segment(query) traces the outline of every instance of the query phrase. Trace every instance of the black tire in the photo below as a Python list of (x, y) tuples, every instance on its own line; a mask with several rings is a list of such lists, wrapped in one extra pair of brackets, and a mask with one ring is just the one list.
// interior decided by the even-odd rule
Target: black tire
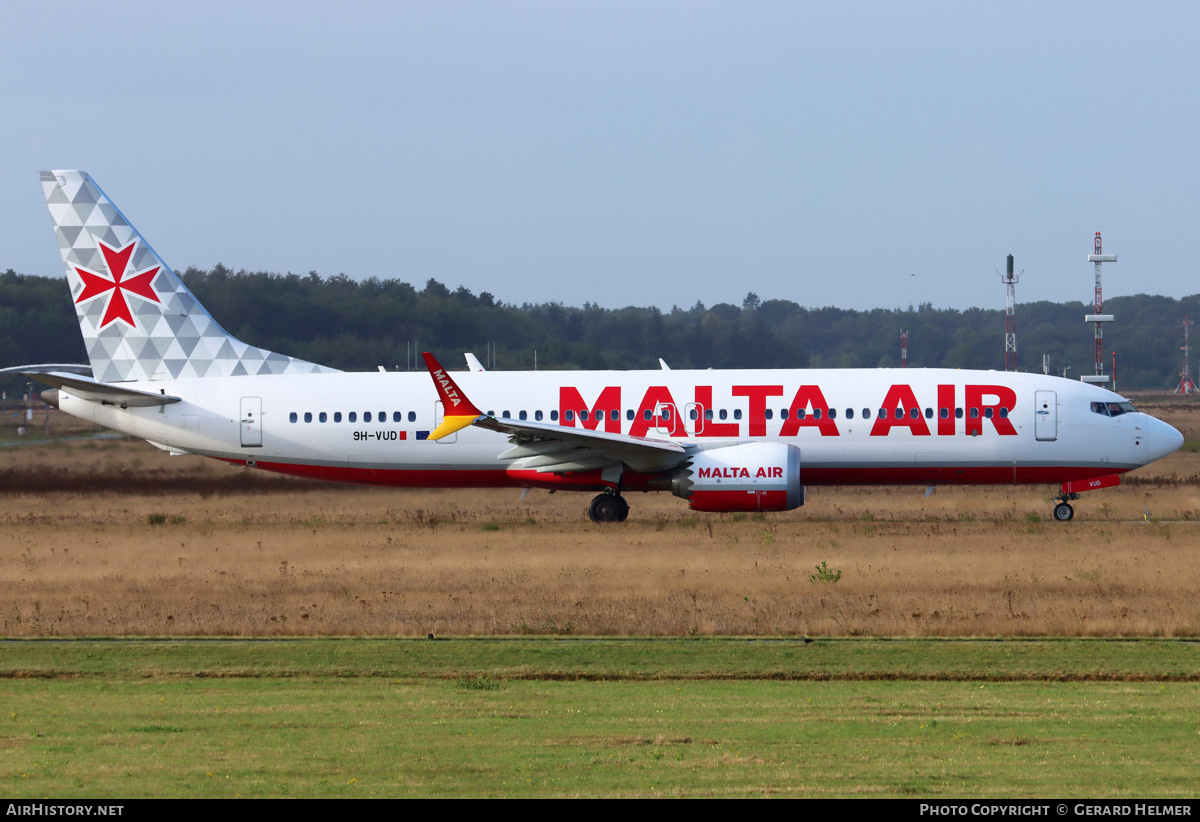
[(601, 494), (593, 499), (589, 507), (589, 516), (593, 522), (606, 523), (618, 521), (620, 513), (620, 498), (607, 494)]
[(1054, 519), (1060, 522), (1066, 522), (1071, 520), (1074, 515), (1074, 510), (1072, 506), (1064, 501), (1054, 507)]

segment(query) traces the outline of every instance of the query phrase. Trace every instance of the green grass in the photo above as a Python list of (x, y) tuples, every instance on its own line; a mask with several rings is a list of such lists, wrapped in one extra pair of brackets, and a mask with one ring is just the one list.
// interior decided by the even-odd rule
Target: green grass
[(479, 640), (33, 641), (5, 643), (0, 660), (3, 700), (0, 775), (10, 797), (193, 797), (564, 796), (1193, 797), (1200, 739), (1200, 670), (1195, 643), (1164, 641), (900, 641), (483, 639)]

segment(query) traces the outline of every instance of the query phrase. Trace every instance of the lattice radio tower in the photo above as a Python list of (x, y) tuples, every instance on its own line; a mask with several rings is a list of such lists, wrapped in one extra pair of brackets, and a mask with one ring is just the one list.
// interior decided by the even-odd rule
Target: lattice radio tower
[(1015, 306), (1015, 285), (1019, 280), (1020, 274), (1014, 275), (1014, 256), (1010, 253), (1007, 257), (1007, 273), (1000, 276), (1007, 289), (1006, 313), (1005, 356), (1005, 371), (1017, 371), (1017, 356)]
[(1197, 388), (1190, 375), (1190, 354), (1191, 348), (1189, 342), (1189, 327), (1195, 324), (1186, 316), (1182, 322), (1184, 333), (1184, 345), (1180, 348), (1183, 352), (1183, 365), (1180, 375), (1180, 383), (1176, 388), (1174, 393), (1192, 394), (1197, 392)]
[(905, 329), (900, 331), (901, 349), (901, 367), (906, 369), (908, 365), (907, 344), (909, 332)]
[(1114, 320), (1114, 315), (1101, 313), (1103, 307), (1102, 284), (1102, 262), (1117, 262), (1117, 254), (1102, 254), (1101, 232), (1096, 231), (1093, 254), (1088, 255), (1087, 260), (1095, 264), (1094, 313), (1085, 315), (1085, 323), (1094, 323), (1094, 336), (1095, 358), (1094, 374), (1081, 376), (1083, 382), (1102, 384), (1109, 382), (1109, 378), (1104, 372), (1103, 349), (1103, 324)]

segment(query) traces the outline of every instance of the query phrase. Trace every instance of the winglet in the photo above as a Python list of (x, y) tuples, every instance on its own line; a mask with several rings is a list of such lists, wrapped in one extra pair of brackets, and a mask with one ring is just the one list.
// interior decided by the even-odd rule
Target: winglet
[(423, 357), (437, 390), (444, 409), (444, 417), (442, 423), (427, 437), (431, 440), (438, 440), (472, 424), (483, 415), (463, 393), (430, 352), (423, 352)]

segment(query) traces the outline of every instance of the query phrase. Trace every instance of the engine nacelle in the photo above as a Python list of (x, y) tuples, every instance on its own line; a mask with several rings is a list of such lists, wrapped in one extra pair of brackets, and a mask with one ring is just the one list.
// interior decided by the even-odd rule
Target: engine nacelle
[(792, 510), (804, 504), (805, 490), (800, 481), (800, 450), (795, 446), (782, 443), (761, 442), (716, 448), (699, 452), (672, 477), (671, 490), (675, 495), (688, 500), (691, 509), (712, 512), (744, 512)]

